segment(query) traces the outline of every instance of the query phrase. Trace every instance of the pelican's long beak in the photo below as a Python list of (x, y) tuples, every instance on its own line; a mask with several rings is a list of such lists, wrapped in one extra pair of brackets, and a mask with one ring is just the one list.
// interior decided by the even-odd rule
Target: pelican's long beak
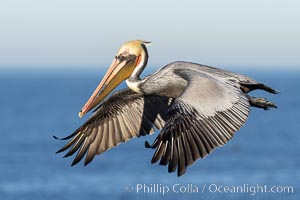
[(137, 60), (135, 55), (128, 55), (126, 58), (122, 57), (122, 59), (116, 56), (104, 77), (95, 90), (92, 95), (89, 99), (85, 104), (79, 113), (80, 118), (89, 111), (99, 104), (104, 98), (110, 94), (112, 90), (118, 86), (121, 82), (129, 77), (134, 69), (136, 61)]

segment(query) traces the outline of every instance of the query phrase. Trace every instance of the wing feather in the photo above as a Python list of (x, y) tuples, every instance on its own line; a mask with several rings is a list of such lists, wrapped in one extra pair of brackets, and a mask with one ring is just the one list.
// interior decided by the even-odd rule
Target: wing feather
[(91, 134), (90, 141), (89, 139), (90, 146), (87, 153), (85, 160), (85, 165), (89, 164), (94, 158), (97, 152), (98, 141), (94, 142), (97, 137), (98, 128), (97, 126), (93, 126), (93, 130)]
[(83, 142), (81, 147), (77, 153), (77, 154), (74, 160), (73, 161), (72, 165), (74, 165), (78, 163), (83, 157), (86, 153), (88, 149), (89, 145), (88, 141), (89, 139), (90, 138), (86, 137)]

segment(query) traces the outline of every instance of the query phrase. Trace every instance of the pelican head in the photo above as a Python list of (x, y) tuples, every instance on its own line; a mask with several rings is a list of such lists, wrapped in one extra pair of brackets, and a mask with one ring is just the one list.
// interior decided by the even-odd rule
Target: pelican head
[(150, 42), (146, 42), (141, 40), (134, 40), (125, 43), (121, 46), (112, 63), (105, 75), (89, 99), (85, 104), (79, 113), (80, 118), (85, 114), (96, 106), (107, 96), (111, 93), (113, 89), (117, 87), (123, 80), (127, 79), (131, 76), (136, 76), (138, 71), (142, 71), (147, 63), (148, 56), (147, 51), (145, 45), (150, 44)]

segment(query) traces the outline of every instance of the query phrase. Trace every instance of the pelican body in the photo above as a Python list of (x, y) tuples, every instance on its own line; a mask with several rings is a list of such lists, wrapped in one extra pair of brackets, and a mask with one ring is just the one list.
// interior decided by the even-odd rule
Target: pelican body
[[(135, 40), (123, 44), (116, 55), (110, 67), (100, 83), (79, 113), (80, 118), (97, 106), (92, 116), (72, 134), (62, 139), (69, 140), (57, 153), (68, 150), (66, 157), (70, 156), (77, 152), (72, 164), (76, 164), (85, 156), (85, 165), (89, 164), (95, 156), (132, 138), (152, 134), (157, 129), (161, 130), (152, 144), (145, 142), (145, 147), (155, 149), (151, 162), (163, 165), (168, 165), (168, 172), (173, 172), (177, 170), (177, 175), (181, 177), (186, 171), (187, 167), (200, 158), (204, 158), (215, 149), (223, 145), (233, 137), (235, 132), (239, 130), (247, 120), (251, 106), (267, 110), (277, 106), (263, 98), (251, 97), (248, 93), (254, 90), (259, 89), (276, 94), (277, 91), (246, 76), (212, 67), (189, 62), (174, 62), (167, 65), (158, 71), (144, 78), (139, 77), (148, 63), (147, 41)], [(110, 94), (125, 79), (128, 88)]]

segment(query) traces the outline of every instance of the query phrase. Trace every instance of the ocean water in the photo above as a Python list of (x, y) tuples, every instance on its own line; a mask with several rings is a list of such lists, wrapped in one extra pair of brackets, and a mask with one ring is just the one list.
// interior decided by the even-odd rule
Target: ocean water
[[(69, 200), (94, 199), (155, 199), (163, 198), (172, 199), (300, 199), (300, 102), (299, 83), (300, 71), (283, 70), (279, 71), (263, 70), (249, 70), (239, 71), (282, 91), (277, 96), (263, 92), (254, 92), (252, 96), (263, 96), (276, 103), (279, 108), (268, 111), (253, 108), (247, 123), (225, 146), (216, 150), (210, 155), (204, 159), (199, 160), (190, 167), (185, 175), (178, 178), (175, 173), (169, 174), (166, 167), (149, 163), (155, 150), (145, 149), (144, 144), (145, 139), (151, 142), (157, 135), (138, 138), (130, 141), (104, 153), (94, 159), (90, 165), (84, 167), (82, 162), (71, 168), (72, 158), (62, 158), (63, 154), (54, 154), (65, 142), (52, 139), (54, 135), (61, 137), (71, 133), (87, 119), (78, 119), (77, 114), (100, 80), (103, 73), (95, 69), (85, 70), (0, 70), (0, 89), (1, 93), (0, 102), (1, 114), (0, 128), (1, 132), (0, 149), (0, 199), (6, 200), (63, 199)], [(262, 191), (266, 187), (268, 191)]]

